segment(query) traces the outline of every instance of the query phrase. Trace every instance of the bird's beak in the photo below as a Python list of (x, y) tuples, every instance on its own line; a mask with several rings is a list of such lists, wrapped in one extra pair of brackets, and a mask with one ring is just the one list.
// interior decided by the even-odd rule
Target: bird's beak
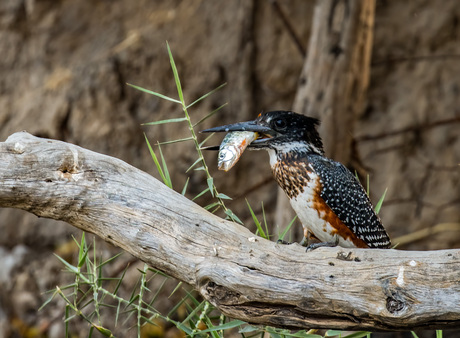
[(216, 132), (223, 132), (244, 131), (248, 131), (262, 133), (267, 133), (272, 131), (272, 129), (268, 127), (261, 125), (257, 124), (256, 121), (245, 121), (247, 122), (242, 122), (211, 128), (200, 131), (201, 133)]
[[(258, 134), (257, 139), (248, 145), (249, 148), (262, 148), (266, 145), (267, 141), (276, 136), (274, 131), (269, 127), (262, 125), (258, 124), (256, 119), (255, 121), (249, 121), (226, 125), (221, 126), (203, 130), (199, 133), (218, 132), (233, 132), (244, 131), (255, 132)], [(213, 150), (218, 147), (210, 147), (205, 150)]]

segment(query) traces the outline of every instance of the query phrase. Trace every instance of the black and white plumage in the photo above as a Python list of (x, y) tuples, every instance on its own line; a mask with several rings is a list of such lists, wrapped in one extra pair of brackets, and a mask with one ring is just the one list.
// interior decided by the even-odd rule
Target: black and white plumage
[(337, 216), (357, 237), (365, 242), (371, 248), (386, 248), (390, 246), (390, 240), (378, 216), (375, 212), (371, 202), (367, 194), (362, 186), (355, 176), (344, 166), (340, 163), (318, 155), (309, 155), (307, 158), (313, 170), (321, 179), (322, 188), (320, 196)]
[(273, 111), (258, 115), (257, 120), (208, 129), (204, 132), (235, 131), (252, 131), (258, 133), (258, 138), (249, 145), (249, 149), (266, 149), (270, 156), (270, 164), (275, 178), (280, 186), (285, 192), (304, 227), (305, 233), (310, 232), (322, 242), (314, 247), (325, 245), (332, 246), (337, 244), (344, 247), (379, 248), (387, 248), (392, 244), (363, 187), (352, 173), (343, 165), (325, 157), (321, 139), (316, 129), (319, 121), (313, 118), (287, 111)]

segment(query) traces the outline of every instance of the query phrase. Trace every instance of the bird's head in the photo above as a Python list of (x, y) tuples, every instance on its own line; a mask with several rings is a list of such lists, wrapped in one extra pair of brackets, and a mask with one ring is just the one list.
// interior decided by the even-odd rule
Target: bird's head
[(249, 149), (272, 149), (279, 153), (286, 153), (296, 150), (321, 154), (324, 153), (321, 139), (316, 129), (319, 124), (319, 120), (289, 111), (273, 111), (261, 114), (254, 121), (241, 122), (203, 130), (202, 132), (222, 132), (245, 131), (251, 131), (259, 133), (257, 139), (249, 145)]

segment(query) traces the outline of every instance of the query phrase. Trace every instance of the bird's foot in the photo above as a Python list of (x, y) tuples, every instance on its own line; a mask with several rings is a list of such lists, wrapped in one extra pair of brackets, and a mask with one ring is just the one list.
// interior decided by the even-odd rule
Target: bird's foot
[(325, 242), (315, 243), (309, 244), (306, 248), (306, 252), (315, 250), (316, 249), (320, 247), (334, 247), (338, 246), (339, 240), (338, 236), (335, 236), (334, 240), (330, 242)]
[(309, 246), (310, 238), (304, 237), (303, 238), (299, 244), (304, 247), (308, 247)]
[(311, 231), (306, 228), (304, 230), (304, 236), (299, 244), (304, 247), (309, 247), (309, 245), (312, 239), (314, 239), (318, 240), (318, 239)]

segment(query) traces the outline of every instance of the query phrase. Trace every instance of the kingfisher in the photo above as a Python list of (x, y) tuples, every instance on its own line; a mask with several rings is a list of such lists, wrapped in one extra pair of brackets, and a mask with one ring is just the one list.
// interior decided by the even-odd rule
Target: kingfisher
[[(307, 251), (326, 246), (330, 247), (339, 246), (349, 248), (388, 248), (391, 244), (390, 239), (365, 190), (357, 178), (342, 164), (326, 157), (324, 152), (321, 138), (317, 130), (320, 120), (290, 111), (271, 111), (260, 114), (255, 120), (226, 125), (205, 130), (201, 132), (229, 132), (248, 131), (257, 133), (256, 139), (249, 144), (248, 149), (257, 150), (264, 149), (268, 151), (273, 175), (278, 184), (286, 194), (304, 229), (304, 239), (302, 243), (307, 245)], [(311, 237), (318, 239), (319, 243), (308, 243)]]

